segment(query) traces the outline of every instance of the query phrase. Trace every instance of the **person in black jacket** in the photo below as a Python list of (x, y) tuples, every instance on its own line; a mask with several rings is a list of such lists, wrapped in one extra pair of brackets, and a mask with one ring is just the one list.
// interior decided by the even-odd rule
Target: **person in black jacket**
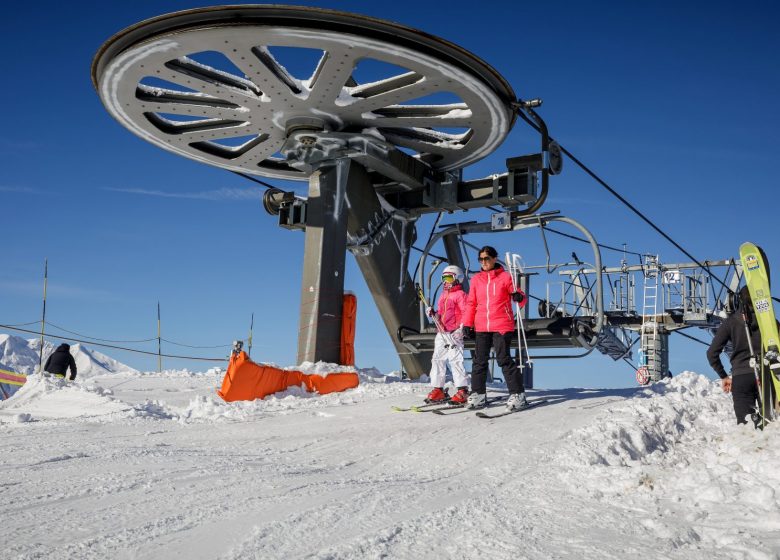
[[(719, 327), (707, 352), (708, 361), (720, 378), (724, 392), (732, 394), (734, 409), (738, 424), (747, 423), (748, 415), (758, 424), (759, 389), (755, 368), (750, 358), (755, 358), (755, 367), (761, 369), (760, 359), (762, 352), (761, 334), (755, 318), (749, 292), (746, 286), (739, 291), (739, 302), (737, 311), (727, 317)], [(720, 360), (720, 354), (730, 342), (733, 348), (730, 358), (731, 368), (731, 376), (727, 374)], [(771, 383), (768, 376), (772, 374), (767, 371), (764, 393), (768, 408), (773, 401)]]
[(77, 373), (76, 361), (70, 353), (70, 346), (65, 343), (59, 345), (55, 351), (49, 356), (44, 366), (44, 371), (65, 377), (69, 367), (71, 374), (70, 381), (75, 380)]

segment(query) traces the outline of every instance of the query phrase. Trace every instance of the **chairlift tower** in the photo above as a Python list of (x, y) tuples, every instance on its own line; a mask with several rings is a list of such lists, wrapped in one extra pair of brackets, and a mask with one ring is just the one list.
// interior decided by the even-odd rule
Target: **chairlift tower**
[[(303, 232), (305, 239), (300, 297), (298, 361), (339, 362), (346, 254), (351, 253), (361, 270), (406, 373), (413, 379), (429, 371), (435, 331), (426, 321), (415, 290), (436, 270), (426, 260), (435, 242), (442, 242), (446, 262), (469, 268), (462, 236), (476, 232), (509, 233), (562, 221), (579, 230), (593, 249), (594, 281), (577, 278), (587, 267), (581, 262), (570, 283), (577, 300), (573, 306), (544, 304), (538, 318), (524, 317), (524, 333), (528, 348), (581, 348), (584, 355), (597, 348), (617, 359), (630, 353), (630, 346), (621, 333), (636, 325), (636, 312), (621, 307), (632, 306), (634, 283), (620, 284), (620, 309), (604, 310), (604, 275), (598, 243), (581, 224), (556, 212), (539, 212), (548, 194), (550, 177), (562, 171), (561, 152), (535, 109), (541, 100), (520, 101), (507, 81), (485, 61), (451, 42), (393, 22), (334, 10), (276, 5), (235, 5), (187, 10), (149, 19), (120, 31), (102, 44), (92, 63), (92, 81), (106, 109), (122, 125), (146, 141), (189, 159), (239, 173), (307, 183), (307, 193), (271, 188), (264, 193), (263, 206), (282, 228)], [(519, 114), (539, 133), (540, 151), (507, 159), (503, 169), (482, 179), (463, 181), (463, 168), (493, 153), (506, 138)], [(418, 219), (425, 214), (457, 212), (489, 207), (496, 211), (488, 223), (469, 222), (442, 227), (423, 250), (417, 279), (408, 272)], [(286, 67), (286, 56), (305, 58), (313, 53), (317, 56), (305, 75)], [(384, 74), (366, 77), (365, 65), (383, 68)], [(711, 317), (704, 308), (704, 324), (711, 326)]]
[[(498, 204), (514, 208), (524, 204), (530, 212), (541, 205), (536, 178), (542, 173), (546, 187), (551, 143), (545, 134), (541, 153), (511, 160), (507, 172), (478, 183), (461, 182), (461, 169), (495, 151), (513, 127), (519, 103), (510, 85), (491, 66), (457, 45), (405, 26), (361, 15), (316, 8), (269, 5), (249, 5), (192, 9), (146, 20), (117, 33), (101, 46), (92, 64), (92, 81), (106, 109), (118, 122), (143, 139), (184, 157), (240, 173), (308, 182), (308, 197), (275, 189), (265, 192), (264, 207), (278, 217), (280, 226), (305, 232), (297, 360), (338, 362), (346, 251), (354, 254), (408, 374), (413, 378), (429, 371), (430, 353), (410, 355), (395, 337), (399, 327), (415, 323), (418, 311), (413, 280), (407, 270), (411, 248), (416, 239), (415, 221), (425, 213), (466, 209)], [(319, 60), (309, 76), (294, 76), (277, 56), (283, 51), (319, 52)], [(368, 60), (398, 70), (369, 82), (359, 82), (358, 70)], [(415, 101), (446, 92), (455, 102)], [(453, 244), (447, 254), (452, 263), (462, 259)]]

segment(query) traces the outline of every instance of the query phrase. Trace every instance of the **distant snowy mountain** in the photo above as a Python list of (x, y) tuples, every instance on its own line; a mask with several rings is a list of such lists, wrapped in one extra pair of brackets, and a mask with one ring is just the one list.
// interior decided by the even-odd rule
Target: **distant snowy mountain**
[[(5, 334), (0, 334), (0, 369), (7, 369), (18, 373), (29, 374), (36, 372), (39, 364), (39, 355), (40, 339), (27, 339)], [(101, 353), (86, 347), (79, 343), (70, 346), (70, 353), (74, 356), (79, 376), (88, 377), (99, 375), (124, 372), (136, 372), (138, 371)], [(58, 346), (45, 340), (44, 344), (43, 363)]]
[(18, 373), (31, 374), (37, 366), (39, 362), (39, 357), (37, 351), (30, 346), (27, 340), (12, 335), (0, 334), (0, 369), (6, 369)]

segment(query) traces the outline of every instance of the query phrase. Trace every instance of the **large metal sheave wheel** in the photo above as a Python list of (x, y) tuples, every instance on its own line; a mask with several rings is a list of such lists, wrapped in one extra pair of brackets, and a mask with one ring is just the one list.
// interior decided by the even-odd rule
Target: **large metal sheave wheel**
[(119, 122), (137, 135), (165, 149), (205, 163), (237, 171), (286, 179), (307, 179), (307, 174), (289, 165), (280, 151), (292, 132), (306, 129), (367, 135), (382, 139), (439, 170), (455, 170), (486, 156), (499, 146), (515, 121), (510, 105), (515, 99), (512, 89), (494, 69), (472, 54), (447, 41), (401, 25), (359, 15), (313, 8), (264, 5), (216, 7), (179, 12), (147, 20), (120, 32), (103, 44), (92, 64), (92, 79), (105, 107)]

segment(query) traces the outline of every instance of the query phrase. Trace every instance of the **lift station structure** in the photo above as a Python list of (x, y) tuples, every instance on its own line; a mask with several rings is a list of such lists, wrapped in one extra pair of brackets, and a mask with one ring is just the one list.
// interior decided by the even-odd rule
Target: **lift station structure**
[[(307, 196), (272, 188), (265, 192), (263, 204), (283, 228), (305, 232), (297, 361), (339, 362), (345, 255), (351, 252), (362, 272), (407, 375), (414, 379), (429, 371), (435, 330), (425, 317), (417, 295), (416, 283), (432, 290), (430, 279), (437, 266), (446, 261), (468, 270), (467, 234), (538, 229), (544, 235), (551, 224), (569, 224), (589, 243), (593, 253), (590, 264), (578, 262), (538, 265), (524, 267), (518, 280), (538, 303), (534, 318), (525, 307), (524, 331), (528, 349), (576, 349), (575, 357), (597, 350), (616, 359), (629, 359), (638, 340), (639, 363), (649, 381), (661, 378), (668, 370), (668, 333), (685, 327), (717, 328), (728, 301), (715, 292), (699, 264), (662, 265), (654, 256), (634, 266), (604, 267), (598, 243), (583, 225), (556, 212), (541, 212), (553, 177), (562, 171), (561, 151), (536, 110), (540, 100), (522, 101), (496, 69), (458, 45), (397, 23), (339, 11), (277, 5), (246, 5), (194, 9), (151, 18), (117, 33), (102, 45), (92, 63), (92, 81), (106, 109), (118, 122), (143, 139), (185, 157), (242, 174), (309, 182)], [(493, 153), (502, 143), (520, 115), (539, 135), (539, 152), (508, 158), (504, 169), (481, 180), (463, 180), (463, 168)], [(411, 256), (419, 218), (427, 214), (464, 212), (482, 207), (494, 210), (490, 221), (457, 223), (444, 227), (431, 236), (413, 273)], [(281, 54), (315, 54), (314, 72), (302, 79), (283, 65)], [(560, 292), (546, 280), (541, 297), (538, 293), (540, 272), (559, 274)], [(741, 273), (737, 262), (721, 261), (704, 265), (731, 267), (735, 289)], [(360, 80), (362, 68), (383, 68), (383, 76)], [(443, 258), (429, 258), (437, 242), (443, 249)]]

